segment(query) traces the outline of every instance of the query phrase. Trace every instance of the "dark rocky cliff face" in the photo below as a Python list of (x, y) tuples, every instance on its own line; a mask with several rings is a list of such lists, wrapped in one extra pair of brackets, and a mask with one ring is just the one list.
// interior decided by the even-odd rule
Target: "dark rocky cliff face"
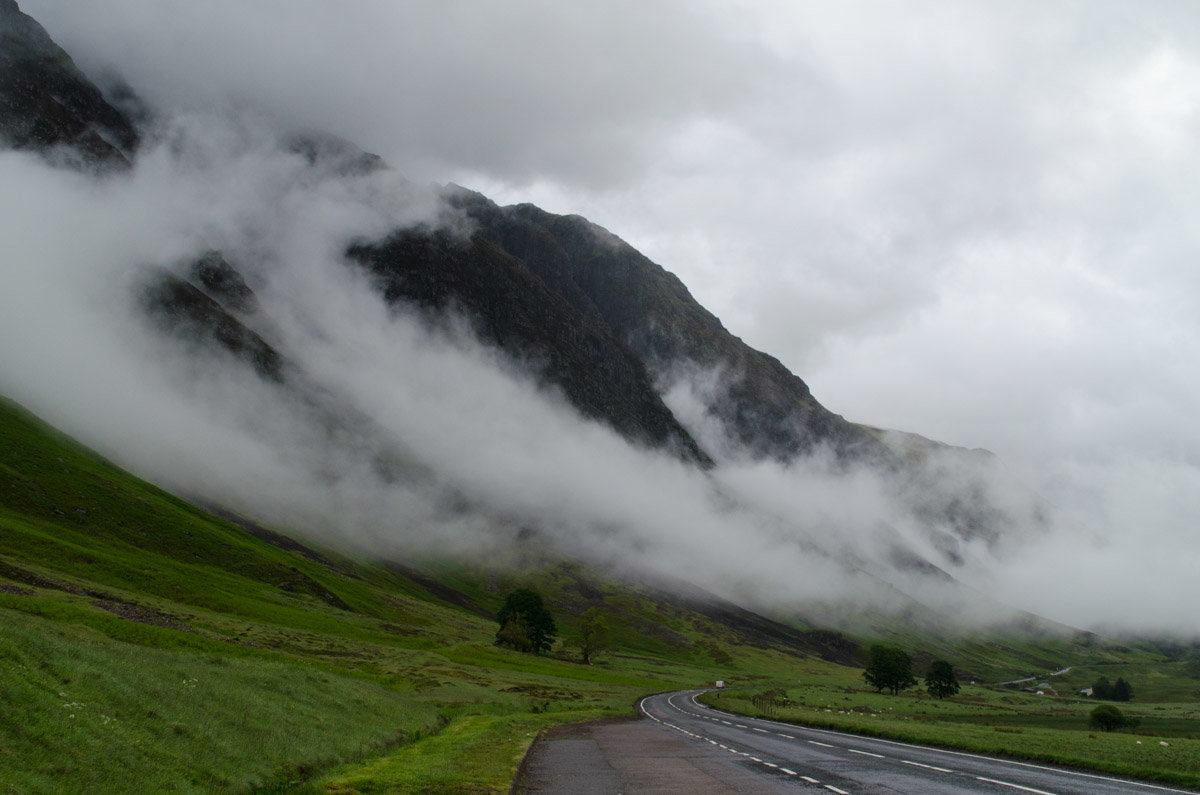
[(826, 444), (842, 457), (887, 459), (891, 456), (874, 437), (822, 407), (812, 396), (806, 384), (773, 357), (753, 349), (726, 330), (717, 317), (700, 305), (679, 279), (607, 231), (578, 216), (556, 216), (529, 204), (503, 208), (476, 200), (469, 210), (481, 225), (481, 234), (497, 241), (553, 283), (568, 285), (564, 293), (594, 308), (614, 334), (659, 378), (668, 378), (679, 369), (720, 370), (718, 391), (709, 397), (706, 410), (720, 421), (732, 441), (755, 457), (786, 461)]
[(126, 116), (107, 101), (99, 90), (76, 66), (67, 53), (54, 43), (41, 25), (21, 11), (14, 0), (0, 0), (0, 141), (14, 148), (38, 151), (52, 157), (60, 157), (76, 165), (98, 168), (127, 167), (139, 140), (138, 132)]
[(685, 459), (707, 466), (711, 461), (663, 403), (641, 361), (616, 338), (597, 313), (581, 310), (519, 259), (478, 233), (468, 240), (445, 230), (399, 230), (380, 243), (352, 246), (348, 255), (371, 270), (389, 303), (412, 303), (436, 319), (451, 310), (465, 314), (482, 340), (496, 346), (533, 369), (545, 383), (559, 389), (583, 415), (605, 422), (629, 439), (644, 446), (669, 448)]

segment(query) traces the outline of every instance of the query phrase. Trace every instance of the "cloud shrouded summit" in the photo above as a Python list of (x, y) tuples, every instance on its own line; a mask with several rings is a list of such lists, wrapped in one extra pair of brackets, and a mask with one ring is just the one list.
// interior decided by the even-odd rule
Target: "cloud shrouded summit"
[[(90, 275), (133, 262), (170, 263), (204, 246), (270, 252), (291, 268), (323, 251), (333, 263), (345, 236), (387, 232), (397, 220), (429, 217), (421, 206), (378, 210), (374, 199), (345, 203), (335, 181), (302, 200), (302, 190), (279, 186), (291, 165), (211, 120), (231, 107), (252, 108), (286, 128), (330, 130), (378, 153), (410, 178), (467, 183), (502, 201), (534, 201), (554, 211), (585, 213), (675, 273), (735, 333), (804, 377), (823, 404), (855, 420), (990, 450), (1056, 507), (1058, 531), (1012, 549), (986, 580), (995, 595), (1066, 621), (1159, 624), (1195, 631), (1188, 605), (1200, 445), (1192, 415), (1199, 400), (1194, 224), (1197, 42), (1194, 10), (1185, 5), (924, 3), (889, 12), (872, 4), (627, 6), (595, 11), (552, 4), (286, 5), (285, 4), (22, 3), (93, 77), (112, 69), (202, 144), (190, 163), (243, 156), (239, 174), (188, 173), (182, 190), (166, 153), (149, 149), (130, 184), (100, 188), (6, 154), (7, 262), (37, 262), (47, 279), (87, 259)], [(69, 290), (10, 268), (5, 277), (25, 298), (11, 330), (46, 344), (85, 339), (94, 357), (69, 360), (41, 375), (49, 391), (96, 389), (112, 351), (85, 321), (117, 297), (100, 282), (72, 314), (30, 308), (74, 306)], [(46, 363), (48, 353), (12, 348), (9, 362)], [(147, 395), (144, 417), (166, 410)], [(290, 456), (263, 450), (260, 458), (280, 464)]]

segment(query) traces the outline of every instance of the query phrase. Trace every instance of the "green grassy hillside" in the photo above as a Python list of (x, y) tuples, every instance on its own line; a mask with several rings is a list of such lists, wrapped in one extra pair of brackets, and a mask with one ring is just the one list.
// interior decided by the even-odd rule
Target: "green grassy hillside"
[[(458, 561), (367, 562), (310, 546), (241, 520), (227, 521), (137, 479), (13, 405), (0, 399), (0, 704), (0, 793), (191, 791), (506, 792), (522, 756), (538, 731), (554, 723), (632, 713), (637, 699), (648, 693), (725, 679), (746, 692), (785, 687), (799, 703), (858, 699), (860, 641), (829, 630), (779, 623), (688, 589), (655, 589), (539, 554), (536, 539), (491, 569)], [(1180, 662), (1166, 664), (1153, 648), (1119, 646), (1091, 636), (1015, 631), (1002, 636), (973, 637), (894, 625), (884, 639), (905, 646), (922, 663), (937, 656), (953, 660), (961, 672), (991, 683), (1076, 665), (1057, 679), (1065, 691), (1087, 685), (1096, 674), (1127, 677), (1144, 699), (1159, 698), (1159, 707), (1144, 702), (1145, 727), (1176, 738), (1197, 731), (1187, 710), (1169, 705), (1198, 697)], [(494, 615), (508, 591), (529, 586), (543, 593), (560, 626), (560, 643), (545, 657), (496, 648)], [(594, 665), (582, 665), (570, 639), (578, 616), (591, 607), (602, 608), (611, 627), (610, 642)], [(987, 730), (1003, 741), (1079, 715), (1076, 706), (1019, 723), (1028, 711), (1000, 701)], [(951, 723), (965, 721), (968, 710), (947, 711)]]
[[(11, 793), (78, 791), (253, 790), (292, 786), (364, 791), (490, 791), (507, 789), (521, 756), (537, 731), (548, 724), (611, 714), (631, 714), (640, 695), (741, 672), (783, 673), (792, 663), (784, 642), (763, 638), (749, 646), (737, 630), (647, 592), (588, 577), (571, 565), (540, 562), (519, 576), (445, 565), (420, 570), (353, 560), (215, 517), (124, 472), (9, 402), (0, 402), (0, 698), (9, 719), (0, 722), (0, 791)], [(575, 617), (590, 605), (606, 608), (612, 628), (612, 646), (592, 667), (579, 664), (569, 644), (542, 658), (495, 648), (493, 615), (508, 590), (521, 584), (543, 589), (568, 640)]]

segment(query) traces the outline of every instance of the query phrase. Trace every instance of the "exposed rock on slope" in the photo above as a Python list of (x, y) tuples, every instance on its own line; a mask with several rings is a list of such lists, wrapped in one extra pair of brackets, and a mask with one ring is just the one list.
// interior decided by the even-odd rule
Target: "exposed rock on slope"
[(462, 311), (472, 320), (480, 337), (533, 366), (548, 383), (558, 387), (583, 415), (606, 421), (630, 440), (649, 446), (672, 448), (687, 459), (708, 464), (709, 459), (663, 403), (642, 363), (615, 337), (596, 314), (581, 311), (534, 273), (528, 265), (477, 233), (469, 241), (447, 230), (399, 230), (379, 244), (353, 246), (348, 253), (374, 272), (385, 297), (390, 302), (408, 301), (439, 317), (449, 310)]
[(403, 230), (378, 243), (352, 246), (350, 254), (375, 272), (389, 301), (409, 301), (438, 312), (451, 307), (466, 312), (486, 340), (541, 365), (543, 377), (558, 386), (585, 415), (604, 419), (628, 437), (647, 444), (672, 446), (693, 460), (712, 460), (664, 404), (659, 389), (676, 372), (717, 369), (722, 375), (720, 390), (711, 396), (706, 409), (719, 420), (735, 445), (755, 456), (786, 461), (826, 444), (844, 458), (891, 460), (891, 454), (875, 437), (824, 408), (812, 397), (806, 385), (777, 360), (746, 345), (694, 300), (680, 280), (607, 231), (578, 217), (553, 215), (528, 204), (501, 208), (480, 195), (460, 188), (448, 197), (475, 225), (469, 240), (445, 231)]
[(126, 167), (138, 144), (139, 135), (127, 117), (107, 101), (97, 87), (79, 70), (66, 52), (53, 41), (41, 25), (21, 11), (14, 0), (0, 0), (0, 115), (0, 140), (14, 148), (32, 150), (92, 167)]
[(806, 384), (773, 357), (753, 349), (726, 330), (717, 317), (700, 305), (679, 279), (612, 234), (578, 216), (556, 216), (529, 204), (500, 208), (478, 196), (467, 207), (480, 226), (480, 233), (503, 246), (549, 282), (560, 285), (563, 294), (584, 308), (593, 308), (612, 332), (662, 383), (683, 370), (719, 371), (720, 381), (716, 393), (708, 396), (706, 409), (719, 420), (732, 441), (755, 456), (786, 461), (826, 444), (845, 457), (887, 459), (889, 455), (873, 436), (824, 408), (812, 396)]

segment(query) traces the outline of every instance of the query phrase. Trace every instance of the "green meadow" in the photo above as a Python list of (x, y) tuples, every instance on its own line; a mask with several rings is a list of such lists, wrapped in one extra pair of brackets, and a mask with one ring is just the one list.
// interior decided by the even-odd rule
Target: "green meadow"
[[(224, 521), (130, 475), (8, 402), (0, 403), (0, 704), (0, 793), (193, 791), (490, 792), (508, 790), (524, 752), (541, 729), (557, 723), (633, 713), (637, 700), (646, 693), (704, 683), (718, 664), (786, 668), (786, 652), (750, 648), (726, 652), (708, 639), (732, 634), (699, 614), (663, 606), (650, 596), (608, 582), (566, 594), (565, 584), (579, 584), (581, 572), (571, 564), (541, 565), (521, 576), (430, 564), (431, 576), (349, 558)], [(493, 615), (508, 588), (529, 584), (547, 592), (560, 626), (560, 643), (550, 655), (534, 656), (495, 647)], [(610, 609), (613, 642), (594, 665), (582, 665), (569, 641), (575, 615), (598, 603)]]

